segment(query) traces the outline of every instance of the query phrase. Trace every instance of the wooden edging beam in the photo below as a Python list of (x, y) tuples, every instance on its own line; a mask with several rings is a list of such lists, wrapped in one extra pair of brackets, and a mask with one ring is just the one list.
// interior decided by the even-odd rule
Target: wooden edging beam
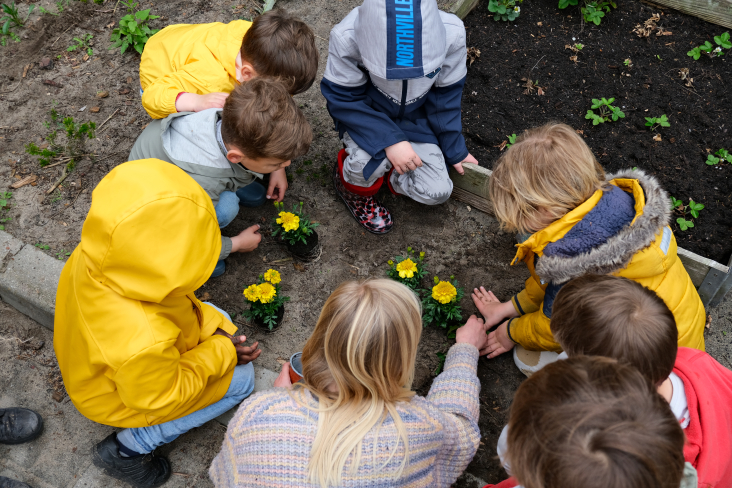
[[(730, 270), (732, 262), (727, 266), (689, 251), (678, 246), (677, 252), (694, 285), (698, 288), (699, 293), (705, 306), (716, 306), (732, 287), (732, 274)], [(492, 214), (493, 208), (489, 198), (488, 184), (493, 171), (473, 164), (462, 164), (466, 174), (460, 176), (454, 169), (450, 169), (450, 175), (453, 182), (453, 189), (452, 198), (484, 212)]]

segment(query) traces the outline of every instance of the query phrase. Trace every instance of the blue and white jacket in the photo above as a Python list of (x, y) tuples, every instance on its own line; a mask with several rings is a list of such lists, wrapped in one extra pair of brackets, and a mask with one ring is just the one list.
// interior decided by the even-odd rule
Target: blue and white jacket
[(463, 23), (458, 17), (438, 10), (436, 0), (365, 0), (362, 5), (352, 10), (330, 33), (329, 54), (321, 90), (340, 136), (347, 132), (362, 149), (373, 157), (364, 169), (364, 178), (369, 178), (386, 156), (385, 148), (402, 141), (439, 144), (448, 164), (452, 165), (463, 161), (469, 154), (462, 134), (461, 111), (461, 98), (467, 72), (466, 61), (466, 38)]

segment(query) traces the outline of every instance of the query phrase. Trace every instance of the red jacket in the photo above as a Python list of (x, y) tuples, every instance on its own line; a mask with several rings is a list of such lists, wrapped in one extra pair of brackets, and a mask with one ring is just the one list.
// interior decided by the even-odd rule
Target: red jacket
[(687, 442), (684, 449), (685, 460), (693, 465), (697, 470), (700, 488), (732, 488), (732, 371), (728, 370), (706, 353), (695, 349), (680, 347), (673, 371), (681, 378), (684, 384), (691, 421), (685, 431)]

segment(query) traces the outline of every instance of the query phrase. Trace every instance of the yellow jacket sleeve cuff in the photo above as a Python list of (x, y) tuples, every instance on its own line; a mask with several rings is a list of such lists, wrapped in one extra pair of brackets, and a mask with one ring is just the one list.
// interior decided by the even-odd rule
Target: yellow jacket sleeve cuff
[(512, 340), (528, 350), (544, 350), (557, 352), (561, 352), (562, 350), (558, 343), (554, 340), (550, 327), (550, 320), (541, 311), (537, 311), (512, 319), (507, 326), (509, 335)]
[(515, 308), (519, 315), (523, 315), (537, 311), (540, 309), (540, 305), (535, 303), (531, 298), (529, 292), (525, 289), (520, 292), (512, 297), (511, 300)]

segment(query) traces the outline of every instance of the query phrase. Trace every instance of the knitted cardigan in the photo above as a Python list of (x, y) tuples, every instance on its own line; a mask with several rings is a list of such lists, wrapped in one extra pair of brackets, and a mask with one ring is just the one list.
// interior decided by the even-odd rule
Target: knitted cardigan
[[(341, 487), (358, 487), (381, 488), (393, 487), (414, 488), (448, 488), (468, 465), (477, 450), (480, 439), (478, 424), (480, 384), (476, 374), (479, 351), (470, 344), (455, 344), (448, 352), (443, 371), (434, 381), (426, 398), (415, 396), (408, 402), (398, 403), (396, 408), (408, 432), (409, 458), (401, 475), (395, 475), (404, 457), (404, 444), (400, 442), (391, 415), (380, 426), (373, 428), (362, 441), (361, 462), (355, 473), (350, 472), (351, 457), (344, 467)], [(243, 402), (228, 427), (221, 451), (213, 461), (209, 474), (216, 487), (285, 487), (320, 488), (308, 481), (308, 463), (318, 424), (318, 412), (299, 405), (285, 388), (276, 388), (253, 395)], [(309, 392), (303, 389), (296, 389), (293, 394), (310, 406), (317, 407), (317, 402)], [(388, 460), (393, 449), (397, 452)]]

